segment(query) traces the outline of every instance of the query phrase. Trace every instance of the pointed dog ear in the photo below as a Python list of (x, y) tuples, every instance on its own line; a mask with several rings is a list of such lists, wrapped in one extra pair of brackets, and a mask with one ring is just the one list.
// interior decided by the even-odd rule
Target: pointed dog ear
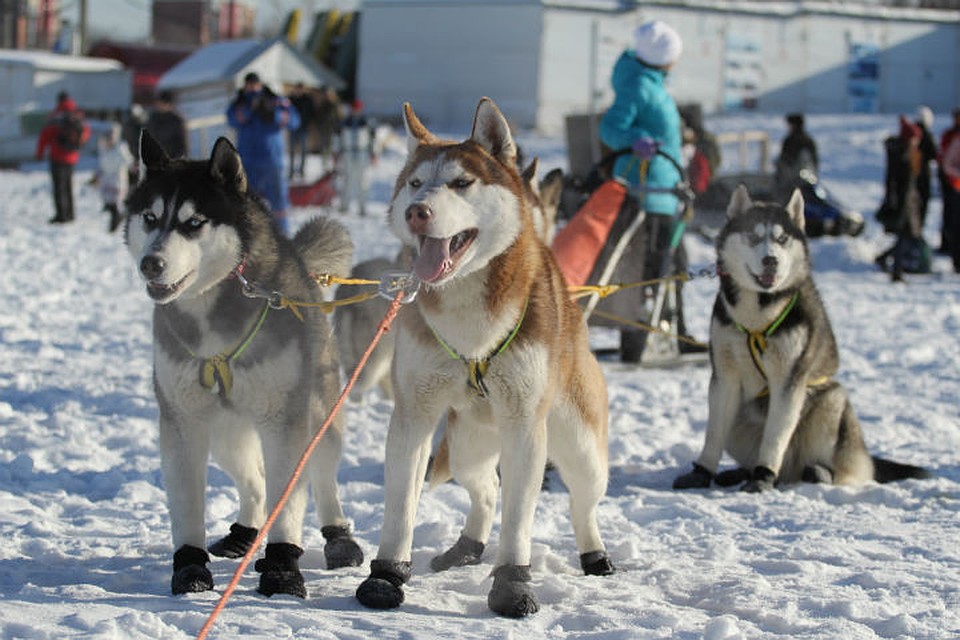
[(480, 101), (477, 107), (472, 129), (471, 138), (483, 147), (494, 157), (507, 166), (514, 167), (516, 163), (516, 147), (507, 121), (499, 109), (491, 99), (484, 97)]
[(727, 218), (732, 219), (738, 215), (748, 210), (752, 205), (752, 201), (745, 185), (740, 184), (734, 192), (728, 205), (727, 212)]
[(408, 153), (412, 154), (420, 144), (435, 142), (436, 138), (433, 134), (429, 132), (416, 115), (413, 110), (409, 102), (403, 104), (403, 110), (402, 114), (405, 128), (407, 133), (407, 139)]
[(139, 144), (140, 171), (139, 173), (141, 182), (145, 177), (147, 172), (151, 170), (159, 170), (164, 168), (170, 163), (170, 158), (159, 144), (146, 129), (141, 129)]
[(247, 178), (239, 155), (232, 143), (226, 137), (219, 137), (213, 148), (209, 162), (209, 170), (211, 177), (228, 187), (233, 189), (242, 194), (247, 191)]
[(521, 173), (521, 177), (525, 183), (529, 185), (533, 191), (539, 195), (540, 189), (537, 181), (537, 177), (539, 162), (539, 158), (535, 157), (531, 162)]
[(795, 188), (786, 206), (786, 210), (791, 219), (801, 231), (805, 231), (805, 203), (801, 192), (799, 188)]

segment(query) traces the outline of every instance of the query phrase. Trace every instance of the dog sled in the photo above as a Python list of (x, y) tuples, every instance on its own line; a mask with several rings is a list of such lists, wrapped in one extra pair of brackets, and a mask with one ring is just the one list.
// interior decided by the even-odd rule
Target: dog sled
[(760, 131), (742, 131), (716, 135), (718, 142), (725, 147), (737, 146), (738, 166), (734, 171), (713, 176), (704, 193), (697, 197), (697, 214), (690, 229), (712, 241), (726, 219), (726, 209), (736, 188), (743, 183), (757, 200), (784, 202), (797, 187), (804, 199), (805, 232), (808, 238), (827, 236), (858, 236), (865, 228), (864, 216), (842, 203), (824, 184), (809, 164), (796, 167), (785, 176), (778, 177), (770, 168), (768, 134)]
[(332, 205), (337, 193), (337, 174), (335, 170), (329, 170), (318, 179), (310, 183), (293, 183), (289, 185), (288, 193), (291, 204), (298, 207), (319, 206), (324, 207)]
[[(694, 195), (686, 180), (686, 173), (676, 160), (658, 149), (657, 155), (666, 158), (678, 168), (682, 179), (671, 189), (655, 189), (643, 185), (634, 189), (619, 179), (599, 179), (617, 156), (632, 152), (628, 149), (607, 154), (594, 168), (579, 189), (586, 198), (562, 229), (557, 232), (552, 245), (558, 263), (570, 286), (591, 288), (582, 305), (585, 318), (592, 326), (615, 327), (641, 335), (638, 342), (628, 347), (622, 339), (620, 349), (595, 349), (599, 356), (618, 352), (624, 360), (635, 361), (642, 366), (661, 367), (693, 362), (706, 362), (706, 349), (683, 334), (679, 288), (685, 275), (676, 271), (675, 266), (685, 228), (692, 218)], [(646, 215), (643, 204), (646, 194), (669, 192), (679, 197), (681, 210), (670, 221), (668, 247), (657, 264), (651, 266), (646, 254), (647, 239), (644, 235)], [(625, 257), (640, 254), (644, 257), (632, 265)], [(621, 289), (608, 297), (603, 297), (609, 285)], [(630, 303), (610, 304), (620, 296), (629, 297)], [(693, 343), (693, 349), (681, 348), (682, 343)], [(625, 358), (627, 349), (640, 352)]]

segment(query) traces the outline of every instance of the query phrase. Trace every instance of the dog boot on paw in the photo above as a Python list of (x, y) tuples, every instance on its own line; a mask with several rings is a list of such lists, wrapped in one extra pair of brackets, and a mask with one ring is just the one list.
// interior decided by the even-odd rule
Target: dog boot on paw
[(600, 550), (581, 554), (580, 558), (581, 566), (585, 575), (590, 575), (603, 576), (612, 575), (616, 570), (606, 551)]
[(209, 556), (205, 550), (185, 544), (175, 552), (171, 590), (174, 595), (179, 595), (187, 593), (194, 593), (212, 590), (214, 586), (212, 575), (206, 565), (209, 561)]
[(371, 574), (358, 588), (356, 594), (357, 599), (366, 607), (376, 609), (392, 609), (400, 606), (405, 598), (402, 586), (410, 579), (412, 566), (410, 562), (383, 560), (376, 559), (371, 562)]
[(529, 566), (509, 565), (503, 565), (493, 570), (494, 582), (488, 597), (488, 606), (493, 612), (505, 617), (520, 618), (536, 613), (539, 609), (539, 603), (529, 583), (532, 578)]
[(256, 538), (258, 533), (258, 529), (244, 526), (234, 522), (230, 527), (228, 535), (208, 546), (208, 551), (215, 556), (233, 559), (243, 557), (248, 551)]
[(303, 553), (303, 549), (295, 545), (287, 543), (269, 543), (266, 547), (264, 558), (256, 561), (255, 568), (261, 575), (257, 592), (269, 597), (278, 594), (291, 595), (305, 599), (307, 595), (303, 577), (299, 569), (298, 560)]
[(353, 538), (347, 525), (329, 525), (321, 528), (321, 533), (326, 541), (324, 552), (327, 569), (337, 569), (347, 567), (362, 566), (364, 557), (362, 550)]
[(776, 476), (772, 470), (762, 466), (757, 466), (753, 472), (752, 479), (743, 486), (740, 490), (750, 493), (758, 493), (773, 489), (775, 486)]
[(433, 558), (430, 563), (431, 569), (436, 572), (444, 571), (453, 567), (473, 565), (479, 564), (483, 552), (485, 547), (484, 543), (474, 540), (462, 534), (455, 544), (444, 553)]
[(702, 466), (696, 463), (693, 463), (694, 470), (690, 472), (677, 477), (672, 484), (673, 488), (682, 490), (686, 489), (707, 488), (710, 486), (713, 477), (712, 473)]

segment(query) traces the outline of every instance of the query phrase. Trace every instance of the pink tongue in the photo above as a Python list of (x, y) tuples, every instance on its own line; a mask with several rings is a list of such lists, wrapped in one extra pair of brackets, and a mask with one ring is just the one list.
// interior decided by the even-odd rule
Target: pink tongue
[(421, 280), (427, 282), (433, 282), (440, 278), (453, 265), (450, 256), (450, 238), (433, 238), (427, 237), (420, 248), (419, 255), (414, 264), (414, 271)]

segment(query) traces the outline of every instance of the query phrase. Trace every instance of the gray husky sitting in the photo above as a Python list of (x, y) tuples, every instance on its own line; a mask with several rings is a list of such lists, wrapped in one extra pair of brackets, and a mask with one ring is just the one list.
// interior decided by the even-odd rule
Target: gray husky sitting
[[(705, 488), (713, 481), (722, 486), (742, 483), (745, 491), (760, 492), (777, 484), (801, 481), (849, 484), (928, 477), (928, 473), (920, 468), (871, 457), (867, 451), (859, 422), (843, 386), (834, 379), (839, 363), (836, 341), (819, 294), (812, 279), (809, 253), (804, 232), (804, 201), (796, 189), (785, 208), (777, 203), (752, 202), (746, 188), (741, 185), (734, 193), (727, 211), (728, 221), (717, 237), (718, 267), (720, 288), (714, 305), (710, 329), (711, 380), (709, 386), (709, 415), (704, 447), (692, 471), (675, 479), (674, 489)], [(737, 462), (740, 468), (716, 474), (724, 450)]]
[[(231, 558), (243, 556), (250, 549), (269, 510), (275, 506), (309, 441), (337, 397), (339, 386), (338, 362), (327, 319), (315, 307), (299, 308), (303, 319), (276, 302), (279, 295), (298, 301), (319, 301), (321, 296), (310, 271), (347, 274), (353, 249), (344, 227), (321, 218), (307, 223), (291, 241), (277, 230), (265, 205), (248, 191), (245, 172), (234, 146), (224, 137), (216, 142), (209, 160), (171, 159), (146, 132), (141, 139), (141, 180), (127, 200), (126, 243), (153, 301), (154, 385), (159, 408), (159, 441), (174, 544), (172, 590), (174, 594), (209, 590), (214, 587), (205, 543), (204, 500), (208, 456), (212, 457), (237, 485), (240, 512), (228, 535), (208, 547), (211, 554)], [(351, 536), (338, 499), (336, 477), (341, 450), (342, 420), (336, 421), (322, 439), (308, 469), (326, 544), (324, 549), (328, 568), (361, 565), (363, 553)], [(265, 556), (254, 565), (261, 575), (258, 590), (267, 596), (277, 593), (307, 596), (298, 564), (308, 488), (300, 481), (268, 534)]]

